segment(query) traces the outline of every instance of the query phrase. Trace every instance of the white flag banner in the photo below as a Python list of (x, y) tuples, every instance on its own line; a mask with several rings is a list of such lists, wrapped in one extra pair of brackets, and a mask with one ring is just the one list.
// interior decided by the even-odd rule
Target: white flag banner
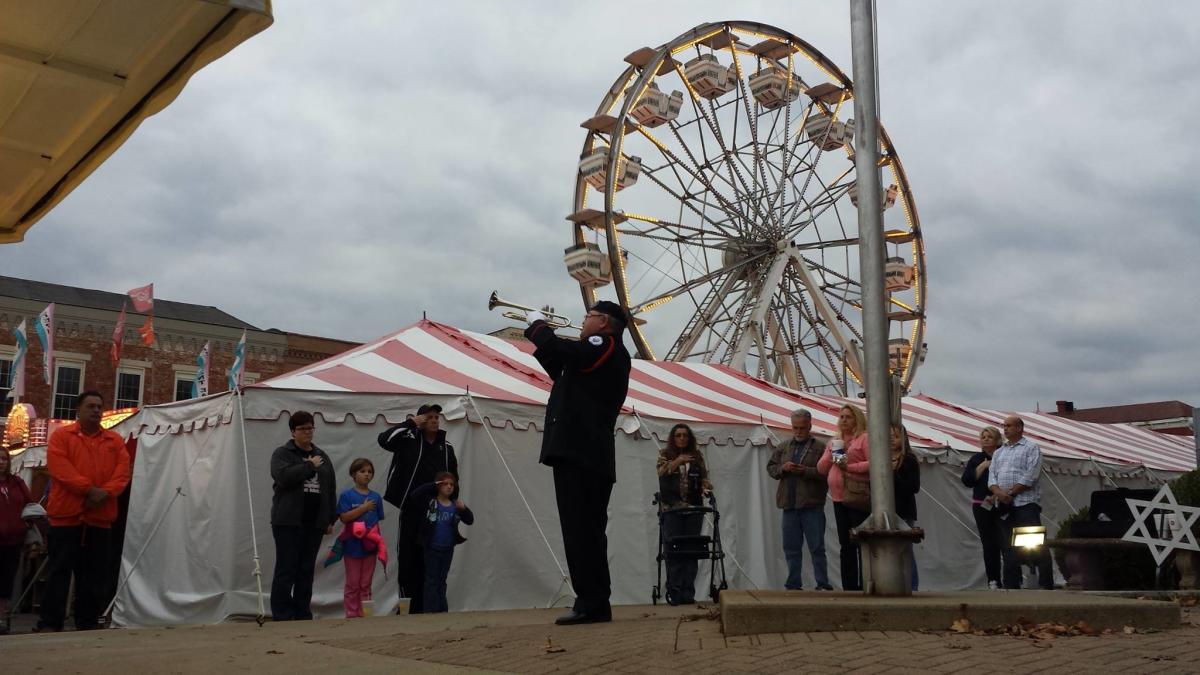
[(197, 398), (207, 396), (209, 392), (209, 373), (210, 343), (206, 342), (204, 346), (201, 350), (197, 358), (197, 363), (198, 369), (193, 384), (192, 393), (192, 397)]
[(16, 346), (17, 350), (12, 365), (12, 371), (10, 379), (8, 396), (18, 402), (25, 392), (25, 359), (28, 349), (26, 321), (22, 319), (21, 323), (15, 329)]
[(245, 330), (235, 349), (234, 356), (234, 362), (228, 374), (228, 390), (232, 391), (241, 387), (245, 368), (246, 334)]
[(43, 361), (42, 366), (44, 383), (48, 385), (53, 383), (53, 372), (52, 368), (54, 344), (54, 312), (55, 304), (51, 303), (40, 313), (35, 327), (43, 352)]

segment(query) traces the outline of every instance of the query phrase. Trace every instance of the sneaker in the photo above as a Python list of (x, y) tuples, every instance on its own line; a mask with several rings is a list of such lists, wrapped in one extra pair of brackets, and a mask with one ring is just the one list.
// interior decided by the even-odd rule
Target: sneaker
[(826, 584), (816, 586), (816, 590), (821, 591), (833, 591), (833, 586)]
[(995, 581), (988, 581), (988, 591), (994, 591), (1001, 590), (998, 583)]

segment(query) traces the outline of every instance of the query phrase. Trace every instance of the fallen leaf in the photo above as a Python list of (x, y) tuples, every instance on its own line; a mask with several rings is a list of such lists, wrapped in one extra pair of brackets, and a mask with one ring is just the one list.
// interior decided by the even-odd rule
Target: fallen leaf
[(1132, 626), (1128, 626), (1128, 625), (1123, 627), (1124, 634), (1129, 635), (1134, 634), (1137, 630)]
[(284, 652), (272, 649), (273, 650), (269, 650), (266, 652), (267, 654), (278, 655), (283, 654)]
[(465, 640), (465, 637), (460, 636), (458, 637), (445, 638), (444, 642), (449, 643), (460, 642)]
[(950, 626), (950, 630), (959, 633), (964, 633), (971, 632), (972, 628), (970, 620), (964, 617), (955, 620)]
[(1191, 595), (1193, 596), (1179, 597), (1179, 604), (1184, 607), (1193, 607), (1197, 605), (1197, 596)]
[(551, 638), (547, 635), (546, 647), (545, 645), (544, 651), (547, 653), (561, 653), (567, 651), (564, 647), (553, 645)]
[(1075, 630), (1084, 635), (1092, 635), (1096, 634), (1096, 630), (1085, 620), (1079, 620), (1074, 626)]

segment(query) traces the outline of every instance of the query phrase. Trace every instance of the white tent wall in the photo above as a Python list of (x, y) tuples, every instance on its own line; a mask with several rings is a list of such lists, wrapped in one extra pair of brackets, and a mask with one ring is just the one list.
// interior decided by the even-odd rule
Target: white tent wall
[[(250, 388), (243, 397), (250, 490), (248, 495), (237, 398), (228, 394), (144, 409), (119, 427), (139, 437), (121, 572), (130, 579), (118, 595), (114, 618), (121, 626), (218, 622), (230, 616), (258, 614), (250, 509), (252, 505), (261, 565), (264, 602), (268, 601), (275, 552), (269, 524), (271, 495), (270, 453), (289, 438), (287, 415), (296, 410), (312, 410), (319, 420), (315, 442), (332, 457), (341, 490), (351, 485), (347, 467), (355, 457), (369, 457), (377, 466), (373, 488), (382, 493), (391, 456), (377, 446), (376, 435), (430, 399), (443, 405), (447, 435), (458, 453), (463, 499), (477, 514), (477, 523), (462, 530), (469, 541), (457, 549), (449, 581), (451, 610), (567, 606), (570, 595), (559, 568), (566, 569), (550, 470), (537, 462), (544, 407), (459, 396), (384, 395)], [(787, 433), (760, 425), (695, 423), (693, 427), (709, 464), (720, 511), (728, 578), (732, 588), (781, 588), (787, 573), (780, 542), (780, 513), (774, 502), (776, 483), (764, 472), (772, 443), (786, 441)], [(614, 603), (647, 603), (656, 574), (657, 522), (650, 500), (658, 486), (654, 460), (674, 421), (634, 415), (622, 415), (617, 436), (618, 479), (610, 501), (609, 548)], [(983, 567), (967, 490), (958, 479), (969, 451), (920, 449), (923, 493), (918, 496), (919, 519), (927, 538), (917, 549), (922, 590), (982, 587)], [(1049, 475), (1076, 508), (1087, 504), (1090, 493), (1104, 485), (1093, 463), (1049, 459)], [(342, 616), (342, 565), (324, 568), (318, 561), (313, 600), (314, 614), (323, 617)], [(375, 612), (390, 612), (396, 607), (395, 564), (375, 573)], [(1049, 530), (1071, 511), (1048, 479), (1042, 483), (1043, 519)], [(830, 503), (826, 542), (831, 580), (838, 584), (838, 547)], [(391, 548), (395, 540), (396, 508), (385, 504), (384, 534)], [(1132, 487), (1152, 486), (1145, 475), (1117, 480)], [(698, 598), (707, 593), (707, 564), (701, 564)], [(805, 587), (813, 586), (806, 550)], [(321, 557), (333, 539), (327, 536)]]

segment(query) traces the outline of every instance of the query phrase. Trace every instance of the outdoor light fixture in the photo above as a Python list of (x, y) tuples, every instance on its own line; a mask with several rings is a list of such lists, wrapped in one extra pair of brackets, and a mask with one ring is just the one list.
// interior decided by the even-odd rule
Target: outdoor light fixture
[(1046, 530), (1044, 526), (1023, 526), (1013, 528), (1012, 543), (1013, 547), (1029, 550), (1035, 549), (1041, 547), (1044, 543)]

